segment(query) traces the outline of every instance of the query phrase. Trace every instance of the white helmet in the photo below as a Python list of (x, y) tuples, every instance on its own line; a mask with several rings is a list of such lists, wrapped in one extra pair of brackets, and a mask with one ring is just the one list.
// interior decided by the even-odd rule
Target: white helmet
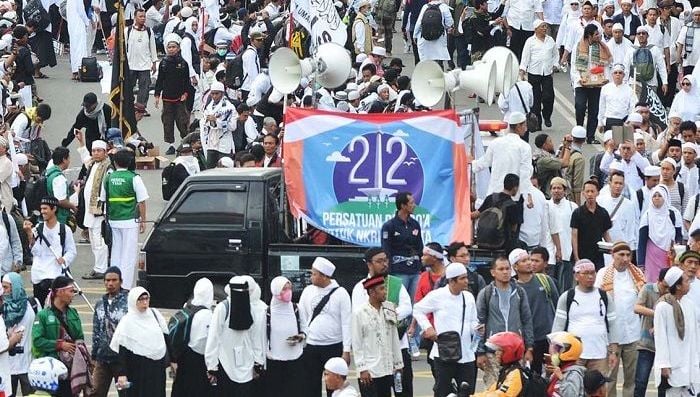
[(59, 385), (58, 381), (64, 379), (68, 376), (68, 371), (65, 365), (57, 359), (50, 357), (42, 357), (32, 361), (29, 368), (28, 376), (30, 384), (34, 389), (52, 392), (57, 392)]

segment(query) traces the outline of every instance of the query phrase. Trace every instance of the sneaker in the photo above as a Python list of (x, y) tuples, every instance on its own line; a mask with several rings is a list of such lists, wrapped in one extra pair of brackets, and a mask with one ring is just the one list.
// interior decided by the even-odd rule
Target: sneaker
[(420, 350), (416, 350), (411, 354), (412, 360), (412, 361), (416, 361), (420, 358), (421, 354)]
[(176, 150), (174, 146), (171, 145), (165, 153), (165, 155), (172, 155), (176, 154)]
[(91, 271), (89, 274), (82, 276), (83, 279), (88, 280), (100, 280), (104, 278), (104, 273), (94, 272), (96, 271)]

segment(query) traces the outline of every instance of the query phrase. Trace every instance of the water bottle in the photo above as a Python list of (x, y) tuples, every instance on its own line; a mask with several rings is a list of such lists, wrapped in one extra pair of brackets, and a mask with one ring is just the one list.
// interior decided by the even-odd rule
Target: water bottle
[(115, 382), (115, 386), (118, 391), (120, 391), (128, 389), (132, 386), (132, 382), (128, 381), (123, 385), (121, 385), (117, 382)]
[(402, 377), (401, 372), (396, 372), (394, 375), (394, 392), (397, 393), (402, 393)]
[(476, 352), (479, 346), (482, 337), (480, 333), (480, 325), (478, 325), (475, 329), (471, 336), (471, 340), (470, 349), (474, 352)]

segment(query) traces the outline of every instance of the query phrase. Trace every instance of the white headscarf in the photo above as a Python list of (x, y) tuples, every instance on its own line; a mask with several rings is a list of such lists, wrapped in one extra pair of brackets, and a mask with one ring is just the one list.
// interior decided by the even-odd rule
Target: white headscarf
[(278, 360), (294, 360), (301, 356), (303, 344), (291, 346), (286, 342), (286, 339), (299, 333), (296, 316), (294, 310), (294, 306), (292, 302), (284, 302), (279, 297), (286, 284), (290, 282), (286, 277), (278, 276), (271, 281), (270, 288), (272, 296), (270, 303), (270, 332), (269, 353), (268, 357)]
[(682, 80), (687, 80), (691, 83), (691, 88), (689, 92), (686, 92), (682, 89), (675, 95), (670, 111), (679, 113), (683, 120), (688, 120), (695, 121), (696, 117), (700, 114), (700, 87), (698, 87), (695, 77), (691, 75), (685, 75)]
[(137, 302), (139, 297), (144, 294), (150, 295), (146, 289), (142, 287), (136, 287), (131, 289), (128, 295), (128, 312), (120, 321), (116, 328), (111, 340), (110, 347), (113, 351), (118, 352), (121, 345), (133, 353), (147, 358), (153, 360), (161, 360), (165, 355), (167, 350), (165, 341), (164, 334), (168, 332), (167, 326), (161, 314), (156, 310), (149, 308), (141, 313), (137, 307)]
[(289, 312), (294, 316), (293, 310), (293, 306), (291, 302), (285, 302), (280, 299), (279, 296), (283, 290), (285, 285), (290, 282), (288, 279), (282, 276), (279, 276), (274, 278), (271, 282), (270, 289), (272, 296), (270, 303), (271, 313), (280, 312)]
[[(194, 37), (195, 41), (195, 45), (198, 49), (200, 40), (198, 33), (194, 31), (192, 27), (193, 23), (199, 22), (197, 21), (199, 20), (195, 17), (191, 17), (184, 21), (185, 29), (185, 33), (189, 33), (190, 34)], [(198, 29), (200, 28), (198, 25)]]
[[(649, 227), (648, 235), (652, 242), (660, 248), (666, 250), (674, 240), (675, 236), (675, 226), (672, 222), (669, 215), (670, 206), (670, 202), (668, 190), (664, 186), (658, 185), (652, 189), (649, 197), (651, 202), (642, 218), (640, 225), (640, 229), (645, 226)], [(653, 197), (657, 192), (664, 198), (661, 206), (657, 208), (653, 203)]]
[(193, 290), (193, 297), (190, 304), (197, 306), (203, 306), (207, 308), (212, 308), (214, 301), (214, 297), (213, 284), (209, 279), (205, 278), (200, 278), (196, 283)]

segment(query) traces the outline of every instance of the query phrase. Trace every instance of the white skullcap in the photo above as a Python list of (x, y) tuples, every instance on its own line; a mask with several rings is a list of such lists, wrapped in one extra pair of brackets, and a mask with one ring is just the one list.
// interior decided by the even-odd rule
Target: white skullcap
[(612, 130), (608, 130), (604, 132), (603, 139), (603, 143), (605, 143), (608, 141), (613, 139), (613, 135)]
[(512, 250), (508, 256), (509, 261), (512, 266), (516, 264), (519, 261), (527, 257), (528, 255), (527, 251), (524, 251), (526, 250), (519, 248), (515, 248), (517, 249)]
[(346, 90), (348, 93), (355, 90), (355, 91), (358, 90), (358, 86), (356, 83), (352, 82), (346, 84)]
[(625, 172), (624, 168), (621, 162), (619, 161), (613, 161), (610, 165), (609, 167), (610, 171), (616, 171), (620, 172), (624, 174)]
[(348, 100), (351, 101), (359, 99), (359, 92), (355, 90), (348, 92)]
[(171, 33), (167, 35), (164, 41), (166, 44), (166, 45), (172, 42), (173, 42), (179, 45), (181, 41), (181, 37), (178, 35), (174, 33)]
[(622, 64), (618, 63), (614, 65), (613, 64), (612, 70), (615, 71), (620, 71), (625, 72), (625, 66)]
[(624, 28), (622, 24), (620, 23), (614, 23), (612, 29), (614, 31), (619, 30), (624, 31)]
[(620, 3), (622, 4), (626, 3), (629, 4), (633, 4), (632, 0), (621, 0)]
[(342, 376), (348, 376), (348, 368), (347, 364), (343, 358), (339, 357), (333, 357), (328, 360), (324, 365), (324, 369), (334, 374)]
[(664, 281), (669, 287), (672, 286), (677, 283), (679, 279), (683, 276), (684, 272), (679, 267), (675, 266), (673, 266), (668, 269), (664, 277)]
[(690, 149), (696, 152), (697, 154), (697, 146), (693, 143), (690, 142), (686, 142), (682, 144), (682, 150), (686, 149)]
[(674, 118), (681, 119), (682, 121), (682, 116), (677, 112), (675, 111), (673, 111), (668, 114), (668, 119)]
[(660, 176), (660, 167), (651, 165), (644, 168), (644, 176), (647, 177), (651, 177)]
[(26, 155), (23, 153), (17, 153), (16, 155), (15, 153), (14, 159), (17, 163), (18, 166), (23, 166), (27, 164), (28, 163), (28, 159)]
[(193, 11), (191, 7), (187, 6), (185, 6), (180, 10), (180, 14), (183, 19), (186, 19), (192, 16), (193, 15)]
[(648, 34), (650, 33), (650, 29), (645, 25), (644, 25), (637, 27), (636, 33), (645, 32)]
[(380, 93), (384, 90), (390, 90), (391, 88), (388, 84), (384, 83), (384, 84), (379, 85), (376, 92), (379, 94)]
[(216, 81), (212, 83), (210, 87), (210, 91), (225, 92), (225, 87), (223, 83), (218, 81)]
[(222, 168), (234, 168), (234, 163), (232, 159), (228, 157), (224, 157), (220, 159), (219, 162)]
[(374, 46), (371, 52), (372, 55), (376, 55), (384, 57), (386, 56), (386, 50), (384, 47), (378, 46)]
[(635, 143), (638, 140), (643, 140), (644, 138), (644, 137), (641, 133), (635, 132), (633, 135), (633, 139)]
[(641, 123), (643, 122), (643, 118), (641, 114), (634, 112), (629, 115), (627, 119), (627, 122), (632, 123)]
[(571, 135), (575, 138), (580, 139), (586, 138), (587, 133), (585, 128), (581, 126), (574, 126), (571, 131)]
[(355, 61), (356, 63), (360, 63), (360, 64), (366, 60), (367, 59), (367, 55), (363, 53), (361, 53), (356, 56)]
[(540, 19), (535, 19), (533, 23), (534, 30), (535, 29), (536, 29), (543, 24), (547, 23), (546, 22)]
[(662, 159), (660, 163), (664, 163), (665, 162), (670, 164), (675, 168), (677, 167), (677, 163), (676, 162), (673, 158), (669, 157), (665, 157), (667, 158)]
[(448, 280), (468, 273), (467, 272), (465, 265), (461, 263), (450, 263), (445, 269), (445, 276)]
[(691, 12), (693, 13), (700, 12), (700, 7), (693, 7), (692, 11)]
[(329, 277), (332, 277), (334, 272), (336, 268), (328, 259), (321, 257), (317, 257), (312, 264), (312, 268), (316, 270)]
[(105, 141), (101, 140), (96, 140), (92, 142), (92, 149), (100, 149), (107, 150), (107, 144)]
[(526, 117), (523, 113), (519, 112), (512, 112), (509, 116), (508, 120), (508, 124), (511, 125), (516, 125), (522, 123), (526, 121)]

